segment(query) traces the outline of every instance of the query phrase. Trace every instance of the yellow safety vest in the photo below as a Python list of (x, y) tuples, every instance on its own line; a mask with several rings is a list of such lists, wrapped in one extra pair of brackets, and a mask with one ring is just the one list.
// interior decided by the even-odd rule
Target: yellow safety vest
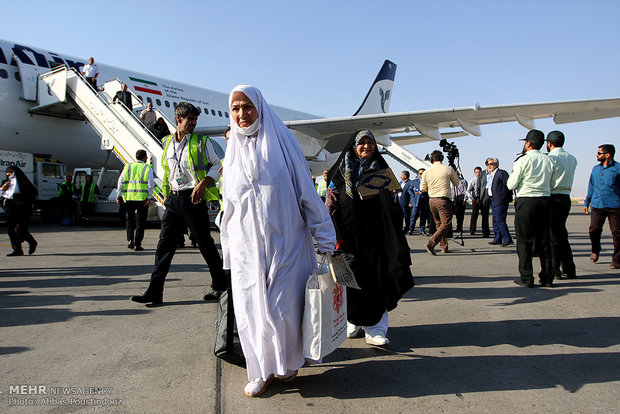
[[(206, 144), (210, 138), (193, 133), (189, 139), (187, 152), (189, 160), (190, 170), (195, 182), (198, 183), (207, 176), (207, 172), (211, 168), (212, 164), (208, 162), (206, 151)], [(165, 138), (165, 142), (162, 159), (162, 167), (164, 171), (164, 176), (162, 180), (162, 191), (165, 196), (170, 195), (170, 186), (169, 182), (170, 172), (170, 168), (168, 163), (167, 150), (174, 137), (172, 134)], [(219, 192), (216, 186), (206, 187), (204, 197), (206, 201), (210, 201), (219, 200)]]
[[(96, 182), (92, 182), (90, 186), (90, 190), (89, 192), (87, 201), (91, 203), (94, 203), (96, 194), (95, 193)], [(84, 202), (84, 198), (86, 187), (86, 183), (84, 183), (82, 187), (80, 202)]]
[(143, 201), (147, 199), (148, 195), (148, 178), (149, 172), (152, 168), (152, 166), (143, 162), (136, 162), (128, 165), (124, 172), (122, 191), (122, 198), (126, 201)]

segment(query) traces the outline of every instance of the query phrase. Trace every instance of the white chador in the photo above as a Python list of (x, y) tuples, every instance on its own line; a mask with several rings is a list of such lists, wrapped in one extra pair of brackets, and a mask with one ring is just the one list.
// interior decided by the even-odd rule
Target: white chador
[(305, 283), (316, 266), (316, 257), (313, 245), (313, 235), (321, 252), (332, 252), (335, 245), (335, 231), (327, 209), (316, 192), (307, 163), (297, 141), (282, 122), (269, 107), (257, 88), (247, 85), (239, 85), (230, 93), (229, 106), (234, 92), (243, 92), (252, 102), (258, 111), (258, 119), (250, 127), (242, 129), (231, 119), (231, 133), (227, 147), (223, 175), (223, 211), (221, 233), (224, 268), (231, 270), (233, 297), (238, 330), (247, 365), (248, 379), (262, 378), (266, 380), (271, 374), (284, 375), (301, 367), (304, 363), (301, 323), (303, 315)]

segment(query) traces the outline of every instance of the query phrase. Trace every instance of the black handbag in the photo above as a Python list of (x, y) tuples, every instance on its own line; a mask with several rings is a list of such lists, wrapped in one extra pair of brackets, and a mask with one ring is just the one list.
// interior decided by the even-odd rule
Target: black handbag
[(221, 294), (218, 302), (219, 308), (218, 318), (216, 322), (216, 334), (214, 350), (215, 356), (229, 363), (241, 366), (245, 366), (245, 360), (238, 335), (234, 312), (232, 296), (232, 290), (229, 288)]

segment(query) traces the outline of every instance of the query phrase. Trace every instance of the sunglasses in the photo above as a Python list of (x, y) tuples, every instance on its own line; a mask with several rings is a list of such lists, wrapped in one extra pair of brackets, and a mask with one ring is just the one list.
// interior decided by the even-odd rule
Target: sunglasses
[(601, 152), (597, 152), (597, 155), (604, 155), (608, 153)]

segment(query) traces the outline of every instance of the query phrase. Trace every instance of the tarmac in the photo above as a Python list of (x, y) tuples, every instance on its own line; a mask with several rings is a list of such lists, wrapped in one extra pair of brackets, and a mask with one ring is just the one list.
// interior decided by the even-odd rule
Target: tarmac
[[(599, 263), (589, 262), (588, 218), (574, 205), (568, 225), (579, 278), (556, 281), (556, 287), (527, 289), (512, 283), (518, 274), (516, 247), (489, 246), (489, 240), (466, 233), (463, 246), (451, 241), (449, 253), (431, 256), (424, 250), (425, 236), (408, 236), (416, 285), (390, 314), (389, 345), (381, 348), (365, 344), (364, 338), (348, 340), (320, 365), (303, 367), (293, 383), (274, 382), (260, 398), (247, 398), (242, 392), (247, 379), (245, 369), (218, 360), (213, 353), (217, 304), (201, 300), (210, 283), (210, 276), (197, 248), (178, 249), (166, 283), (163, 307), (148, 307), (129, 301), (131, 295), (143, 293), (150, 277), (159, 230), (147, 228), (143, 252), (127, 250), (124, 229), (115, 222), (100, 220), (87, 227), (43, 224), (35, 216), (31, 229), (40, 244), (34, 256), (6, 257), (10, 250), (5, 224), (0, 225), (0, 412), (21, 413), (429, 413), (620, 413), (620, 272), (609, 268), (612, 244), (608, 226), (603, 233), (603, 249)], [(508, 223), (514, 233), (512, 207)]]

